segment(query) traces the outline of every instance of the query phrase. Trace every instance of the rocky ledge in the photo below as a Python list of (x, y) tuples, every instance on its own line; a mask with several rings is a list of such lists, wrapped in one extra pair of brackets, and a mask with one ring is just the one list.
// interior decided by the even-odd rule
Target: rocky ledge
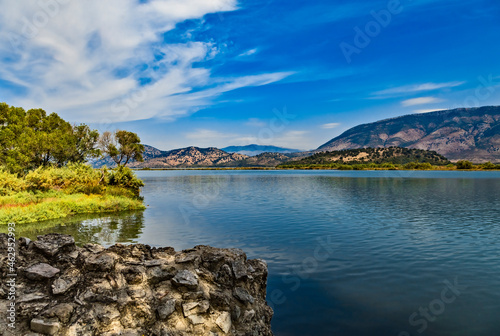
[[(167, 336), (201, 335), (205, 336), (228, 335), (246, 336), (255, 335), (272, 335), (270, 324), (273, 313), (266, 301), (267, 264), (261, 260), (247, 260), (245, 253), (237, 249), (218, 249), (207, 246), (198, 246), (193, 249), (177, 252), (172, 248), (152, 248), (146, 245), (115, 245), (108, 248), (92, 244), (77, 247), (73, 238), (67, 235), (51, 234), (39, 237), (35, 242), (23, 237), (17, 241), (16, 322), (14, 335), (98, 335), (102, 336), (123, 335), (150, 335)], [(11, 303), (8, 299), (7, 236), (3, 233), (0, 237), (1, 283), (0, 292), (0, 334), (9, 335), (5, 312)]]

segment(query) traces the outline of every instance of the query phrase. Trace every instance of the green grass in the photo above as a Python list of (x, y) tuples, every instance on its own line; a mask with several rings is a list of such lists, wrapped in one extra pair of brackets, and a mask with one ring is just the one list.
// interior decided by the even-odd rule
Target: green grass
[(22, 176), (10, 173), (0, 167), (0, 225), (11, 223), (21, 224), (37, 222), (66, 217), (75, 214), (112, 212), (145, 209), (139, 194), (140, 188), (144, 185), (129, 168), (121, 167), (113, 170), (103, 169), (98, 170), (83, 164), (70, 164), (64, 167), (53, 167), (39, 168)]
[(10, 223), (22, 224), (66, 217), (74, 214), (112, 212), (130, 210), (137, 210), (145, 208), (141, 200), (123, 196), (101, 195), (71, 194), (69, 195), (62, 192), (55, 192), (51, 192), (35, 194), (24, 193), (5, 197), (0, 197), (0, 225), (4, 225)]

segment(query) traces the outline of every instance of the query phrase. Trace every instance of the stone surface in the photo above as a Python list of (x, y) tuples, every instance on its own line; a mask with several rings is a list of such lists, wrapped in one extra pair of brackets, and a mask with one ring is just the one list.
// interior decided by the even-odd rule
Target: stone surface
[(26, 269), (26, 275), (28, 279), (35, 280), (44, 280), (49, 279), (53, 277), (61, 271), (57, 268), (51, 266), (51, 265), (44, 263), (40, 263), (32, 266)]
[(175, 311), (176, 301), (175, 299), (171, 299), (162, 304), (159, 305), (157, 309), (158, 314), (160, 319), (164, 320), (168, 317)]
[(198, 286), (198, 279), (196, 275), (192, 272), (188, 270), (181, 270), (176, 274), (172, 280), (173, 283), (178, 286), (183, 286), (188, 288), (189, 289), (196, 289)]
[(32, 330), (36, 332), (41, 333), (45, 335), (56, 335), (60, 329), (61, 327), (60, 323), (55, 320), (48, 320), (37, 318), (31, 320), (31, 324), (30, 325)]
[[(235, 249), (217, 249), (207, 246), (198, 246), (193, 249), (177, 252), (170, 248), (152, 248), (146, 245), (115, 245), (106, 249), (98, 245), (88, 244), (81, 248), (74, 245), (74, 241), (70, 236), (57, 235), (39, 236), (37, 241), (21, 240), (18, 244), (17, 312), (16, 333), (20, 335), (46, 335), (77, 336), (95, 335), (114, 336), (122, 335), (183, 336), (229, 335), (234, 336), (272, 336), (270, 325), (273, 312), (266, 302), (267, 265), (262, 260), (247, 260), (243, 251)], [(6, 261), (7, 236), (0, 233), (0, 264)], [(7, 307), (6, 288), (0, 284), (0, 309)], [(0, 336), (5, 332), (5, 325), (0, 323)], [(4, 269), (0, 269), (0, 278), (7, 276)]]
[(219, 327), (224, 333), (228, 333), (230, 331), (231, 327), (231, 317), (229, 313), (228, 312), (224, 312), (219, 315), (220, 316), (216, 319), (216, 323)]

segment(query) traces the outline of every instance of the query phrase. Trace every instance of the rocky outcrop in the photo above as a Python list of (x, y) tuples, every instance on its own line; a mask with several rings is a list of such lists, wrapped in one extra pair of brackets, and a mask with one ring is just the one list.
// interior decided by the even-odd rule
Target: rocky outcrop
[[(166, 336), (201, 335), (205, 336), (228, 335), (244, 336), (257, 335), (272, 335), (270, 324), (273, 313), (266, 301), (267, 264), (261, 260), (247, 260), (245, 252), (235, 249), (218, 249), (207, 246), (200, 246), (177, 253), (173, 248), (152, 248), (146, 245), (115, 245), (106, 249), (98, 245), (88, 244), (82, 247), (77, 247), (72, 236), (52, 234), (38, 237), (37, 242), (22, 238), (17, 241), (16, 282), (16, 311), (17, 317), (15, 335), (151, 335)], [(3, 319), (9, 303), (6, 280), (8, 276), (7, 261), (7, 236), (3, 233), (0, 237), (1, 276), (0, 305)], [(0, 326), (0, 334), (9, 335), (6, 321), (2, 320)]]

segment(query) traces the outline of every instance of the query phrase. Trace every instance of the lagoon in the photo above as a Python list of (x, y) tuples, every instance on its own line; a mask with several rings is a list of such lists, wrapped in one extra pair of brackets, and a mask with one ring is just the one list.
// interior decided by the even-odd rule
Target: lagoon
[(360, 336), (457, 335), (493, 336), (500, 334), (500, 186), (500, 172), (438, 171), (138, 171), (146, 185), (143, 189), (147, 211), (130, 213), (78, 216), (51, 222), (17, 226), (18, 235), (31, 236), (52, 232), (73, 234), (78, 243), (94, 242), (109, 245), (116, 243), (142, 243), (154, 246), (172, 246), (178, 250), (200, 245), (241, 248), (252, 258), (265, 259), (269, 264), (268, 301), (275, 311), (273, 330), (277, 336), (313, 335)]

